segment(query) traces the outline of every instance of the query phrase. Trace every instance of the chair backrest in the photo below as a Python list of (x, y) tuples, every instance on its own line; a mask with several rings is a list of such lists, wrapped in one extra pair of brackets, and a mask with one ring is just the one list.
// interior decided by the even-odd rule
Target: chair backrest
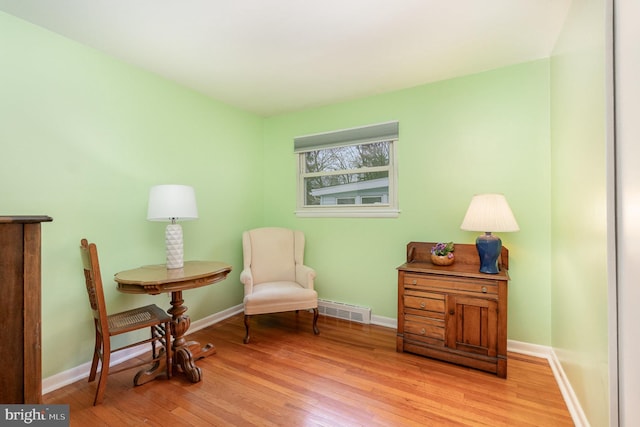
[(101, 332), (104, 337), (108, 337), (109, 333), (107, 317), (107, 313), (100, 270), (96, 245), (92, 243), (88, 243), (87, 239), (81, 239), (81, 254), (87, 291), (96, 326)]
[(276, 281), (295, 281), (297, 264), (303, 264), (304, 246), (304, 234), (300, 231), (274, 227), (266, 227), (243, 232), (244, 269), (251, 269), (255, 284)]

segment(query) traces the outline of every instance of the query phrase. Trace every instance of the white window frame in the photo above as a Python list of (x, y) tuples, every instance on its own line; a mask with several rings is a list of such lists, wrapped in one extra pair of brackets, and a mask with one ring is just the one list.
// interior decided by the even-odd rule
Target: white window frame
[[(305, 136), (296, 138), (296, 145), (299, 139), (310, 138), (317, 138), (321, 140), (341, 139), (342, 136), (358, 135), (376, 129), (395, 125), (396, 131), (395, 136), (382, 135), (378, 137), (374, 136), (361, 141), (348, 139), (319, 146), (315, 145), (310, 148), (300, 148), (296, 146), (297, 164), (297, 207), (295, 214), (299, 217), (377, 217), (394, 218), (398, 217), (400, 212), (398, 202), (397, 146), (398, 140), (397, 130), (398, 122), (387, 122), (382, 124), (371, 125)], [(374, 171), (388, 171), (388, 203), (345, 205), (315, 205), (311, 206), (305, 205), (305, 179), (314, 176), (337, 174), (348, 174)], [(353, 145), (362, 145), (373, 142), (389, 142), (389, 162), (387, 166), (364, 168), (360, 169), (335, 171), (323, 173), (305, 173), (305, 153), (319, 149)]]

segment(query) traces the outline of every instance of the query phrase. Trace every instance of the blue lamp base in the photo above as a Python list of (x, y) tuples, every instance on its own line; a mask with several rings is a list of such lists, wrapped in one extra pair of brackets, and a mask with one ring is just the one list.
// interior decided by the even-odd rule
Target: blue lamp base
[(477, 237), (476, 244), (480, 260), (480, 272), (490, 274), (495, 274), (499, 273), (499, 270), (497, 262), (499, 256), (501, 252), (502, 244), (500, 238), (491, 234), (491, 232), (486, 232), (485, 234)]

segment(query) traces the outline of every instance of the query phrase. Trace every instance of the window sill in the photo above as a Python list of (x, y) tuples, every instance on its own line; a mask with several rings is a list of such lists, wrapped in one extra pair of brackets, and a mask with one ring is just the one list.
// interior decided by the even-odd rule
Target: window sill
[(359, 218), (398, 218), (401, 210), (390, 208), (356, 208), (308, 208), (294, 211), (297, 217), (317, 217), (334, 218), (338, 217)]

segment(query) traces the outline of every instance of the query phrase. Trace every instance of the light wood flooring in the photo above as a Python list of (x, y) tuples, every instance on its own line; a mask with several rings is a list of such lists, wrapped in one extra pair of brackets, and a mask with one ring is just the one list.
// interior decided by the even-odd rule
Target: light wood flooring
[(252, 341), (246, 345), (242, 343), (244, 328), (240, 314), (192, 334), (192, 339), (216, 344), (217, 353), (196, 363), (203, 371), (203, 381), (192, 384), (180, 372), (169, 380), (161, 378), (139, 387), (131, 386), (135, 370), (110, 375), (103, 405), (92, 406), (96, 385), (83, 380), (44, 395), (44, 404), (70, 404), (71, 426), (341, 426), (573, 426), (572, 420), (546, 360), (509, 352), (507, 379), (467, 368), (395, 351), (395, 329), (360, 324), (321, 316), (318, 323), (321, 334), (315, 337), (311, 330), (311, 314), (302, 312), (257, 316), (252, 319)]

